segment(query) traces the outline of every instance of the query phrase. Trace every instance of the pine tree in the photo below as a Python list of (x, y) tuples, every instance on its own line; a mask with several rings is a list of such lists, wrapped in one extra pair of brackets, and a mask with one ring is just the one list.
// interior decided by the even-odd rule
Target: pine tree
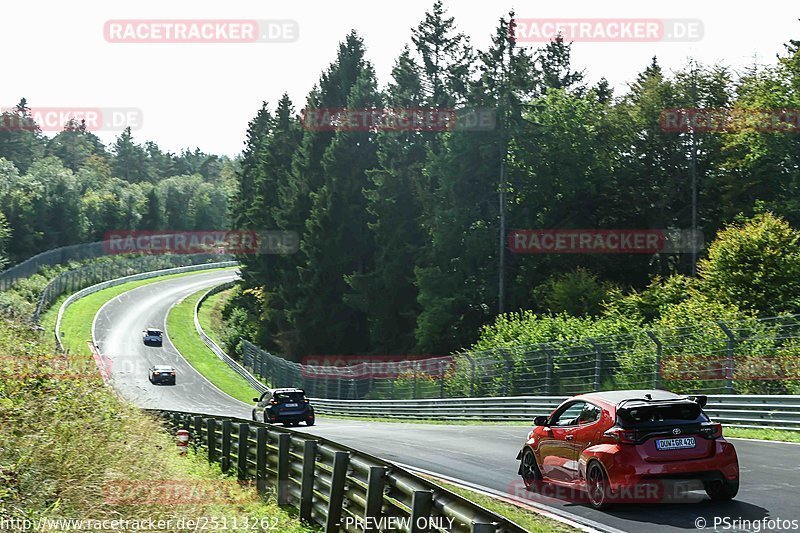
[[(377, 165), (375, 135), (372, 131), (342, 129), (337, 132), (323, 159), (325, 181), (318, 191), (312, 194), (312, 209), (306, 224), (306, 233), (302, 241), (299, 297), (291, 314), (304, 353), (336, 353), (349, 354), (363, 352), (368, 348), (367, 315), (355, 305), (348, 305), (347, 295), (351, 292), (345, 277), (366, 273), (372, 266), (374, 247), (368, 226), (369, 220), (364, 189), (369, 186), (367, 172)], [(348, 109), (381, 109), (381, 98), (377, 91), (374, 69), (367, 62), (351, 91), (347, 104)]]

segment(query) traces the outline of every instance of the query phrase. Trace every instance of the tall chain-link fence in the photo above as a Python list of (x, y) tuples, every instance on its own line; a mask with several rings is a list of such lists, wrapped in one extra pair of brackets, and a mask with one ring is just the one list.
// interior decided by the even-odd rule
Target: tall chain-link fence
[(659, 388), (685, 393), (726, 394), (800, 394), (800, 315), (731, 323), (715, 322), (689, 327), (646, 330), (632, 334), (539, 344), (500, 347), (491, 350), (464, 352), (445, 357), (423, 360), (411, 359), (402, 363), (380, 361), (332, 367), (309, 365), (292, 362), (263, 350), (243, 340), (243, 365), (273, 387), (298, 386), (317, 398), (355, 399), (405, 399), (545, 395), (565, 396), (592, 391), (620, 389)]
[(84, 243), (61, 247), (42, 252), (20, 263), (0, 272), (0, 291), (8, 290), (19, 280), (28, 278), (35, 274), (43, 267), (65, 264), (71, 261), (77, 261), (96, 258), (105, 255), (104, 241), (90, 243)]
[(145, 255), (128, 258), (115, 258), (111, 261), (95, 262), (76, 269), (63, 272), (51, 280), (41, 293), (33, 318), (34, 322), (38, 323), (41, 313), (63, 294), (72, 293), (100, 282), (144, 272), (194, 265), (231, 260), (233, 256), (216, 253), (201, 253), (199, 254), (171, 254)]

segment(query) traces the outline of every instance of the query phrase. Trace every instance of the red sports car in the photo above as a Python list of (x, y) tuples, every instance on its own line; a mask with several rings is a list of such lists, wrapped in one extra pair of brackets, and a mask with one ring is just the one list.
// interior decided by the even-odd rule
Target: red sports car
[(703, 489), (712, 500), (729, 500), (737, 495), (739, 484), (739, 471), (737, 455), (733, 445), (723, 438), (721, 425), (710, 421), (703, 411), (707, 398), (703, 396), (681, 396), (662, 390), (629, 390), (592, 393), (576, 396), (564, 402), (549, 416), (539, 416), (534, 419), (534, 427), (516, 458), (520, 461), (519, 472), (527, 489), (532, 492), (543, 486), (572, 490), (585, 496), (589, 504), (598, 509), (620, 502), (650, 502), (675, 500), (666, 490), (693, 483)]

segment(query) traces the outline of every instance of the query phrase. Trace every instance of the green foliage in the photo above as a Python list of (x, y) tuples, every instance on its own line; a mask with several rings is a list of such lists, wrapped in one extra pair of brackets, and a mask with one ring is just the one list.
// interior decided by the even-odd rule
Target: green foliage
[(707, 257), (699, 262), (698, 268), (701, 278), (701, 290), (711, 298), (727, 304), (756, 312), (762, 316), (772, 316), (785, 312), (797, 313), (800, 309), (800, 232), (790, 226), (788, 222), (770, 213), (759, 214), (743, 225), (732, 224), (722, 230), (709, 248)]
[(677, 274), (664, 279), (659, 276), (654, 277), (652, 281), (645, 289), (624, 294), (618, 289), (613, 289), (609, 292), (609, 296), (605, 303), (605, 313), (610, 315), (631, 316), (639, 317), (645, 322), (651, 322), (660, 316), (665, 308), (682, 302), (695, 293), (696, 279)]
[(603, 304), (608, 301), (614, 290), (613, 284), (600, 281), (597, 276), (583, 268), (579, 268), (574, 271), (550, 277), (545, 282), (534, 289), (534, 298), (545, 311), (556, 314), (563, 312), (573, 316), (598, 316), (603, 309)]

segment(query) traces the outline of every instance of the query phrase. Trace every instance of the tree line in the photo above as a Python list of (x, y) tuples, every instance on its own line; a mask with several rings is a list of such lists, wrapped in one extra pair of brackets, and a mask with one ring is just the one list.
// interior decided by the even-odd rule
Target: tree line
[(154, 142), (137, 143), (129, 127), (123, 130), (111, 147), (107, 147), (81, 122), (70, 119), (61, 131), (49, 138), (43, 134), (27, 101), (23, 98), (16, 107), (0, 114), (0, 265), (17, 262), (41, 251), (65, 245), (102, 240), (105, 233), (110, 230), (211, 229), (226, 229), (230, 226), (228, 216), (228, 199), (234, 187), (236, 160), (186, 149), (177, 154), (164, 151)]
[[(514, 13), (500, 18), (488, 49), (475, 49), (438, 0), (411, 34), (409, 43), (395, 61), (387, 87), (379, 87), (364, 41), (354, 30), (339, 44), (336, 56), (308, 94), (302, 108), (489, 108), (497, 111), (498, 127), (487, 131), (374, 131), (304, 129), (296, 106), (286, 94), (272, 108), (264, 103), (250, 123), (231, 209), (232, 224), (240, 228), (280, 228), (301, 233), (300, 251), (292, 256), (244, 256), (244, 282), (226, 312), (233, 331), (290, 357), (323, 353), (446, 353), (476, 341), (481, 327), (499, 314), (499, 235), (502, 210), (507, 228), (692, 228), (692, 164), (697, 174), (697, 225), (709, 243), (720, 228), (738, 216), (771, 211), (797, 226), (800, 185), (800, 136), (791, 132), (740, 131), (692, 135), (662, 129), (662, 110), (676, 108), (800, 108), (800, 42), (791, 40), (774, 65), (753, 65), (739, 73), (724, 65), (698, 65), (691, 61), (668, 73), (654, 57), (620, 95), (603, 79), (593, 85), (570, 64), (571, 45), (558, 38), (536, 51), (519, 45), (514, 38)], [(691, 255), (672, 253), (649, 255), (583, 254), (522, 255), (505, 252), (503, 311), (532, 310), (537, 313), (597, 314), (611, 292), (646, 288), (656, 276), (692, 273)]]

